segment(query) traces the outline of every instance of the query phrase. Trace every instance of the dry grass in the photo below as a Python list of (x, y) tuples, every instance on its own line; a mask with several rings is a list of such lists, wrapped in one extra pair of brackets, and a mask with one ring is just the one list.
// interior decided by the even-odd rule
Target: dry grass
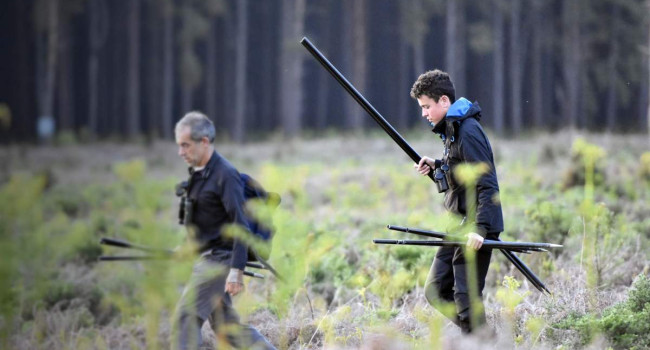
[[(569, 330), (553, 329), (553, 324), (570, 314), (602, 310), (624, 299), (627, 289), (636, 275), (649, 268), (648, 255), (643, 248), (650, 232), (635, 243), (622, 247), (618, 253), (625, 259), (600, 261), (605, 277), (596, 288), (587, 288), (587, 273), (575, 258), (581, 249), (578, 240), (567, 242), (567, 251), (552, 259), (552, 272), (538, 272), (555, 295), (544, 297), (525, 281), (518, 292), (525, 295), (512, 316), (494, 297), (504, 276), (514, 274), (510, 266), (494, 258), (485, 295), (490, 328), (467, 338), (425, 302), (421, 285), (408, 290), (387, 309), (381, 297), (347, 284), (315, 286), (306, 278), (302, 289), (295, 293), (285, 316), (279, 316), (263, 296), (278, 287), (276, 282), (250, 282), (247, 289), (263, 297), (256, 299), (261, 307), (252, 309), (247, 319), (275, 344), (287, 349), (408, 349), (412, 348), (467, 349), (533, 348), (548, 349), (564, 344), (565, 348), (580, 347), (579, 338)], [(256, 143), (246, 145), (218, 144), (217, 149), (243, 171), (255, 175), (268, 164), (278, 164), (293, 169), (301, 166), (320, 169), (305, 177), (305, 197), (311, 202), (306, 220), (313, 223), (312, 230), (341, 235), (327, 230), (339, 228), (351, 243), (366, 239), (373, 229), (367, 227), (367, 220), (379, 221), (395, 212), (404, 211), (402, 194), (395, 190), (390, 171), (412, 173), (410, 160), (385, 137), (346, 137), (322, 139)], [(157, 142), (151, 145), (100, 144), (58, 147), (11, 146), (0, 149), (0, 161), (6, 165), (0, 173), (0, 183), (5, 183), (14, 174), (48, 174), (51, 188), (81, 187), (93, 184), (106, 184), (118, 181), (112, 167), (116, 163), (138, 158), (146, 161), (149, 181), (185, 177), (185, 166), (176, 156), (175, 146), (169, 142)], [(72, 300), (66, 303), (22, 312), (31, 314), (11, 337), (11, 347), (18, 349), (47, 349), (92, 348), (98, 349), (169, 348), (170, 310), (164, 311), (158, 325), (155, 345), (148, 341), (144, 318), (114, 318), (106, 323), (98, 323), (86, 300)], [(505, 189), (535, 187), (535, 191), (553, 191), (561, 180), (562, 172), (571, 166), (569, 156), (572, 142), (579, 136), (604, 148), (609, 153), (605, 172), (611, 180), (621, 175), (621, 168), (629, 168), (650, 146), (648, 136), (579, 135), (575, 133), (563, 133), (516, 140), (492, 139), (500, 181)], [(345, 220), (337, 219), (340, 204), (332, 193), (346, 186), (360, 186), (360, 193), (373, 188), (386, 188), (385, 200), (390, 204), (372, 210), (366, 209), (350, 210)], [(60, 278), (82, 289), (103, 279), (94, 268), (69, 264), (62, 267)], [(504, 202), (504, 215), (510, 236), (527, 229), (519, 218), (525, 215), (522, 209)], [(422, 154), (436, 155), (441, 153), (441, 144), (426, 134), (417, 133), (411, 145)], [(633, 203), (616, 203), (618, 215), (642, 219), (649, 207)], [(343, 251), (349, 261), (377, 264), (374, 258), (367, 258), (364, 246)], [(282, 196), (287, 210), (299, 210), (300, 198), (289, 193)], [(524, 205), (532, 200), (528, 193), (509, 193), (513, 202)], [(431, 211), (439, 211), (440, 198), (430, 191)], [(530, 331), (531, 321), (545, 320), (539, 333)], [(588, 348), (603, 348), (607, 341), (598, 337)], [(161, 217), (169, 217), (170, 225), (174, 224), (174, 209), (172, 205)], [(538, 270), (543, 265), (542, 261), (526, 257)], [(215, 340), (206, 324), (205, 337)]]

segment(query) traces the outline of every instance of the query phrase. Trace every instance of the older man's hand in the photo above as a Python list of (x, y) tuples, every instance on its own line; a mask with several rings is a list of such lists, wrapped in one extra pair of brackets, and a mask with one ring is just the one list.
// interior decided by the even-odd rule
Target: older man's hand
[(243, 291), (244, 287), (243, 282), (243, 271), (238, 269), (231, 269), (229, 274), (226, 280), (225, 292), (230, 294), (232, 296), (236, 295)]
[(471, 248), (475, 250), (479, 250), (483, 244), (484, 238), (478, 234), (473, 232), (472, 232), (468, 234), (468, 236), (467, 247)]

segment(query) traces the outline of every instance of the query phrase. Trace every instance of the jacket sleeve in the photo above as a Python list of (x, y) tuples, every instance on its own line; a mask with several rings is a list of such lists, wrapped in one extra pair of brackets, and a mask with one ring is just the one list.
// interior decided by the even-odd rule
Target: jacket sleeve
[(471, 164), (485, 163), (488, 167), (488, 171), (479, 178), (476, 185), (476, 197), (477, 201), (475, 222), (477, 227), (477, 233), (483, 237), (490, 232), (501, 232), (503, 229), (503, 221), (501, 207), (499, 197), (499, 187), (494, 164), (492, 151), (489, 142), (483, 132), (477, 124), (467, 126), (469, 126), (460, 136), (460, 150), (464, 161)]
[[(243, 192), (243, 185), (240, 177), (236, 170), (233, 169), (225, 174), (221, 184), (222, 196), (222, 203), (232, 223), (239, 225), (247, 231), (250, 231), (244, 211), (245, 200)], [(239, 239), (234, 239), (232, 255), (230, 266), (237, 269), (244, 270), (248, 257), (248, 250), (246, 245)]]

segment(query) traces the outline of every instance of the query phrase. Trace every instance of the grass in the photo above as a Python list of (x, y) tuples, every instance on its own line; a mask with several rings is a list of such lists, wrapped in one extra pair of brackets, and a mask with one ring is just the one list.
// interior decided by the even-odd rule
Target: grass
[[(496, 334), (466, 337), (425, 302), (422, 287), (436, 249), (374, 246), (371, 238), (411, 237), (384, 229), (389, 224), (444, 230), (455, 221), (443, 213), (442, 198), (429, 180), (415, 174), (407, 157), (385, 137), (372, 136), (269, 142), (245, 145), (217, 144), (217, 150), (272, 191), (281, 193), (283, 202), (274, 215), (275, 234), (270, 260), (286, 280), (247, 281), (247, 293), (236, 299), (238, 311), (281, 349), (346, 348), (501, 348), (541, 349), (605, 347), (622, 348), (644, 333), (620, 320), (622, 315), (643, 316), (646, 309), (635, 306), (648, 291), (632, 282), (648, 275), (648, 240), (650, 236), (650, 179), (647, 137), (560, 134), (535, 136), (524, 140), (493, 139), (506, 227), (501, 239), (563, 243), (564, 250), (521, 257), (555, 294), (543, 297), (499, 254), (494, 254), (484, 293), (488, 322)], [(167, 349), (175, 304), (193, 262), (182, 255), (171, 261), (115, 263), (96, 263), (97, 255), (117, 253), (97, 245), (100, 236), (118, 237), (159, 247), (182, 245), (184, 232), (176, 223), (177, 205), (173, 185), (187, 175), (172, 143), (159, 142), (148, 146), (105, 144), (48, 148), (13, 146), (0, 149), (0, 157), (7, 166), (0, 174), (0, 256), (0, 280), (5, 287), (0, 291), (2, 348)], [(412, 146), (424, 155), (440, 155), (442, 144), (428, 135), (414, 134)], [(204, 336), (217, 341), (206, 327)]]

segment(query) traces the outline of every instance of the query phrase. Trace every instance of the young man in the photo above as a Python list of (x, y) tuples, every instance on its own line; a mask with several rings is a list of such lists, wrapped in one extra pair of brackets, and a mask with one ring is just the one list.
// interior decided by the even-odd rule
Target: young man
[[(426, 175), (433, 169), (442, 165), (448, 165), (446, 176), (449, 188), (445, 194), (445, 208), (451, 212), (463, 217), (467, 215), (468, 205), (466, 201), (465, 187), (460, 184), (454, 176), (455, 167), (462, 163), (483, 163), (488, 165), (489, 170), (479, 178), (475, 188), (476, 198), (476, 217), (467, 218), (468, 224), (475, 225), (475, 230), (467, 235), (467, 247), (440, 247), (435, 257), (425, 285), (425, 295), (430, 304), (434, 306), (459, 326), (465, 334), (485, 322), (485, 314), (481, 303), (480, 310), (470, 310), (470, 291), (467, 269), (464, 249), (475, 249), (475, 278), (478, 291), (471, 291), (481, 299), (490, 260), (492, 250), (480, 249), (484, 239), (496, 239), (503, 230), (503, 217), (498, 197), (499, 191), (492, 150), (489, 141), (480, 124), (481, 110), (477, 102), (472, 103), (464, 98), (456, 100), (454, 87), (448, 74), (437, 69), (420, 75), (411, 89), (411, 97), (417, 100), (422, 110), (422, 117), (426, 118), (433, 127), (433, 132), (439, 134), (445, 147), (443, 160), (435, 160), (425, 156), (414, 166), (420, 174)], [(455, 302), (455, 312), (450, 310), (446, 305)], [(472, 324), (472, 311), (479, 317), (474, 318), (478, 324)]]
[(244, 188), (239, 172), (214, 149), (215, 126), (203, 113), (189, 112), (176, 124), (175, 135), (178, 146), (178, 154), (190, 167), (190, 177), (186, 191), (184, 210), (184, 223), (194, 231), (194, 239), (200, 248), (200, 257), (194, 266), (191, 278), (182, 295), (179, 305), (179, 347), (186, 350), (192, 342), (196, 348), (202, 343), (201, 326), (208, 319), (216, 333), (221, 326), (226, 326), (230, 335), (228, 339), (236, 348), (246, 348), (275, 349), (254, 327), (239, 325), (238, 315), (232, 307), (231, 298), (243, 290), (243, 273), (247, 259), (247, 247), (237, 240), (233, 240), (222, 235), (222, 226), (229, 224), (237, 224), (245, 228), (249, 228), (244, 213)]

